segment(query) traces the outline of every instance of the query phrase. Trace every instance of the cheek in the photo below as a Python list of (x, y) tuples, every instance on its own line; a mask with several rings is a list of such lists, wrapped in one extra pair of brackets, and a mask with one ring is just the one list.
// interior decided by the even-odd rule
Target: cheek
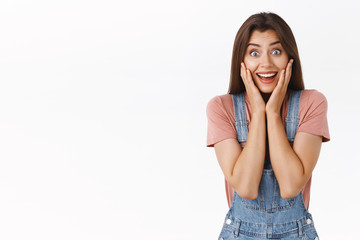
[(245, 58), (244, 61), (245, 65), (248, 70), (250, 70), (253, 80), (256, 80), (256, 74), (254, 73), (257, 67), (257, 65), (254, 61), (250, 61)]
[(250, 61), (245, 58), (244, 61), (246, 68), (250, 70), (252, 72), (256, 69), (256, 65), (257, 65), (254, 61)]
[(280, 69), (285, 69), (288, 63), (289, 59), (286, 57), (285, 57), (281, 59), (280, 58), (277, 62), (277, 66), (278, 65)]

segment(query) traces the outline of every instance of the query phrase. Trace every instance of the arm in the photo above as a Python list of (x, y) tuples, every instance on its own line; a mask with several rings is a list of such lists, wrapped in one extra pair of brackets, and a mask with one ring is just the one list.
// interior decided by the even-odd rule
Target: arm
[(309, 179), (316, 164), (320, 153), (322, 137), (302, 132), (297, 133), (293, 145), (292, 149), (289, 143), (279, 114), (267, 114), (267, 120), (270, 158), (274, 172), (279, 183), (280, 193), (283, 198), (291, 198), (297, 196)]
[(291, 74), (292, 60), (290, 60), (286, 68), (281, 72), (281, 76), (277, 85), (271, 95), (266, 105), (267, 128), (268, 134), (270, 158), (274, 172), (278, 181), (280, 189), (280, 193), (283, 198), (291, 198), (296, 196), (303, 188), (309, 179), (315, 166), (319, 156), (322, 140), (321, 136), (300, 132), (296, 134), (292, 149), (289, 143), (281, 119), (280, 110), (284, 97), (286, 93)]
[(217, 143), (214, 146), (217, 158), (220, 166), (224, 174), (225, 178), (240, 196), (246, 199), (253, 199), (257, 198), (259, 184), (262, 176), (265, 154), (265, 139), (266, 135), (265, 117), (265, 113), (261, 114), (253, 114), (251, 124), (250, 124), (248, 137), (245, 148), (242, 151), (240, 145), (236, 139), (227, 139)]
[(226, 179), (228, 182), (240, 196), (246, 199), (253, 199), (257, 198), (259, 185), (262, 175), (265, 157), (266, 141), (265, 107), (265, 104), (261, 95), (254, 83), (249, 70), (247, 70), (243, 62), (241, 65), (241, 75), (248, 95), (250, 100), (250, 104), (252, 108), (251, 121), (246, 145), (242, 151), (241, 148), (236, 139), (230, 139), (224, 140), (214, 145), (218, 161)]

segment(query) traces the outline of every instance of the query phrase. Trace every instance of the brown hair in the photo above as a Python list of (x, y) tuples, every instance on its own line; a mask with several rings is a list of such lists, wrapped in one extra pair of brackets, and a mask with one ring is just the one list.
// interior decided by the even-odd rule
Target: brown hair
[(248, 43), (251, 35), (254, 30), (258, 30), (262, 32), (269, 30), (274, 30), (276, 33), (280, 41), (282, 46), (288, 55), (290, 59), (294, 59), (291, 77), (288, 87), (288, 89), (297, 90), (303, 90), (304, 88), (300, 59), (295, 39), (290, 28), (284, 20), (279, 16), (270, 12), (260, 12), (249, 17), (243, 24), (238, 31), (235, 38), (233, 49), (231, 69), (230, 82), (228, 92), (230, 94), (237, 94), (245, 91), (245, 87), (240, 74), (240, 65), (244, 58)]

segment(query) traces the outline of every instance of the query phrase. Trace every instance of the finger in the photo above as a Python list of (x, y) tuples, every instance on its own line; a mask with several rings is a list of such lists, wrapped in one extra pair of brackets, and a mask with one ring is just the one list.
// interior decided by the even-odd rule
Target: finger
[(241, 63), (240, 70), (240, 75), (243, 80), (243, 63)]
[(286, 70), (286, 74), (285, 78), (286, 80), (290, 78), (291, 74), (292, 66), (292, 58), (287, 65)]
[(241, 64), (241, 77), (245, 85), (246, 79), (246, 68), (243, 62)]
[(248, 86), (247, 81), (246, 72), (247, 70), (244, 63), (241, 63), (241, 77), (243, 82), (245, 86), (245, 88), (247, 88), (247, 84)]
[(282, 86), (283, 86), (285, 77), (285, 69), (282, 69), (280, 73), (280, 78), (277, 85)]
[(249, 69), (247, 69), (247, 80), (248, 84), (252, 86), (253, 84), (254, 86), (254, 84), (251, 73)]
[(291, 59), (287, 65), (285, 79), (286, 86), (287, 86), (290, 80), (292, 72), (293, 61), (295, 60)]
[(273, 95), (277, 95), (280, 94), (283, 88), (282, 88), (284, 80), (284, 70), (285, 69), (281, 70), (280, 75), (279, 81), (278, 81), (276, 86), (275, 87), (273, 91)]

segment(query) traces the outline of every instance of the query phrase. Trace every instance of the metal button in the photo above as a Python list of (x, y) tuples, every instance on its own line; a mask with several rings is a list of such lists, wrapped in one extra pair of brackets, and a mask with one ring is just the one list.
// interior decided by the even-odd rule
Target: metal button
[(311, 219), (307, 219), (306, 222), (307, 224), (311, 224), (312, 220), (311, 222)]
[(219, 239), (220, 240), (224, 240), (221, 236)]
[(319, 240), (318, 236), (317, 238), (316, 236), (314, 240)]
[(232, 221), (229, 219), (227, 219), (226, 222), (226, 224), (232, 224)]

